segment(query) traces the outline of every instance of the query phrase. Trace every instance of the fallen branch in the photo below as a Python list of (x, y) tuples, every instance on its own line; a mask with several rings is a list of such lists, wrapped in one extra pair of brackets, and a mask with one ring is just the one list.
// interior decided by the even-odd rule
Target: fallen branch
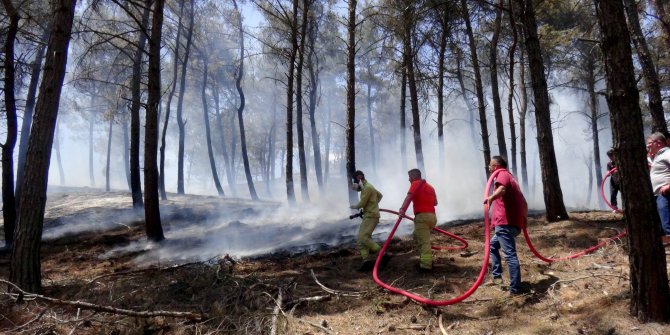
[(323, 331), (328, 334), (334, 334), (333, 332), (326, 328), (319, 325), (305, 320), (300, 319), (296, 319), (300, 322), (310, 325), (319, 329)]
[(331, 289), (322, 284), (317, 278), (313, 270), (311, 268), (310, 271), (313, 278), (317, 285), (318, 285), (325, 291), (332, 294), (343, 296), (351, 296), (358, 297), (362, 295), (362, 293), (360, 292), (347, 292)]
[(588, 279), (596, 277), (614, 277), (622, 279), (628, 279), (626, 277), (621, 275), (607, 274), (591, 274), (593, 275), (579, 277), (570, 279), (563, 280), (559, 280), (550, 285), (549, 290), (554, 290), (557, 284), (566, 283), (572, 282), (584, 279)]
[(448, 335), (447, 331), (446, 330), (443, 325), (442, 318), (442, 314), (440, 314), (438, 318), (438, 322), (440, 330), (443, 335)]
[(406, 326), (397, 326), (396, 329), (401, 330), (423, 330), (427, 328), (429, 326), (427, 325), (410, 325)]
[(275, 306), (273, 310), (273, 314), (271, 324), (270, 335), (276, 335), (277, 329), (277, 325), (278, 315), (280, 311), (284, 313), (282, 309), (281, 308), (283, 297), (281, 288), (279, 288), (278, 291), (277, 298), (275, 302)]
[(144, 317), (146, 318), (162, 316), (166, 317), (185, 318), (190, 320), (199, 321), (203, 320), (205, 316), (201, 314), (190, 312), (158, 311), (137, 311), (118, 308), (110, 306), (104, 306), (86, 302), (78, 301), (63, 300), (26, 292), (22, 290), (12, 282), (0, 279), (0, 282), (5, 283), (15, 288), (19, 293), (25, 295), (23, 296), (38, 298), (55, 304), (73, 306), (85, 309), (116, 314), (138, 317)]

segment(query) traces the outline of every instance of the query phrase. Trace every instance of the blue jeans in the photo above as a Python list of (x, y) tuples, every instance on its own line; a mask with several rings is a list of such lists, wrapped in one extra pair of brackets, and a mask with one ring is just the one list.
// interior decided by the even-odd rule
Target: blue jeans
[(670, 206), (669, 201), (670, 203), (669, 195), (657, 195), (656, 198), (657, 210), (660, 218), (662, 231), (663, 231), (664, 235), (670, 235)]
[(509, 291), (512, 293), (517, 293), (521, 291), (521, 277), (520, 264), (517, 255), (515, 238), (519, 235), (521, 230), (518, 227), (507, 225), (495, 227), (495, 233), (490, 242), (490, 252), (492, 263), (492, 269), (491, 273), (494, 278), (498, 278), (502, 277), (503, 270), (502, 268), (500, 252), (501, 246), (504, 253), (510, 276), (510, 280)]

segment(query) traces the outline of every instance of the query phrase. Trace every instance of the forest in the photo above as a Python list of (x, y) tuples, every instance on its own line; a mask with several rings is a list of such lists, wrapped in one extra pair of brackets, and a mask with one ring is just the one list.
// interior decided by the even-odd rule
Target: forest
[[(650, 182), (645, 137), (654, 132), (669, 134), (664, 111), (669, 95), (670, 5), (665, 0), (2, 0), (0, 43), (2, 44), (0, 141), (2, 169), (2, 241), (0, 241), (0, 333), (81, 334), (113, 333), (465, 333), (464, 327), (477, 334), (666, 332), (670, 318), (667, 260), (661, 237), (664, 235)], [(356, 255), (353, 251), (358, 221), (347, 219), (359, 194), (350, 187), (357, 169), (384, 194), (380, 207), (396, 210), (408, 192), (407, 171), (416, 167), (435, 186), (438, 225), (451, 228), (472, 241), (472, 251), (484, 246), (482, 204), (492, 156), (506, 157), (531, 209), (535, 232), (548, 231), (538, 244), (562, 255), (603, 241), (613, 230), (626, 235), (589, 256), (596, 270), (587, 264), (558, 265), (552, 269), (528, 261), (533, 294), (521, 302), (494, 297), (466, 300), (480, 322), (464, 326), (468, 313), (411, 304), (376, 288), (369, 276), (346, 274)], [(411, 267), (411, 228), (402, 227), (391, 248), (399, 255), (385, 274), (428, 295), (440, 290), (449, 296), (466, 289), (485, 251), (443, 257), (442, 269), (454, 283), (407, 278), (402, 266)], [(587, 323), (590, 316), (573, 310), (566, 312), (556, 306), (561, 284), (574, 280), (561, 277), (552, 282), (536, 279), (553, 272), (612, 270), (590, 276), (604, 282), (585, 285), (595, 293), (579, 297), (586, 305), (611, 305), (626, 316), (608, 326)], [(611, 213), (601, 192), (607, 182), (607, 150), (614, 151), (625, 196), (620, 196), (621, 214)], [(512, 328), (505, 321), (507, 306), (533, 317), (554, 308), (556, 328)], [(346, 322), (345, 310), (379, 317), (382, 325), (349, 326), (337, 330), (332, 322)], [(396, 311), (410, 319), (411, 326), (399, 326), (389, 311)], [(385, 241), (389, 225), (380, 225), (374, 238)], [(139, 293), (138, 278), (157, 290)], [(563, 319), (565, 313), (581, 313), (582, 321)], [(352, 283), (333, 281), (338, 275)]]

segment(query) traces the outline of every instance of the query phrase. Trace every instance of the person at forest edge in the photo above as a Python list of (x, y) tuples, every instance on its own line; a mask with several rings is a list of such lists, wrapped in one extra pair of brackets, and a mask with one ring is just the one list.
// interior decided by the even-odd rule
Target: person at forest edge
[(522, 294), (528, 290), (521, 286), (521, 274), (519, 260), (517, 255), (515, 238), (520, 234), (521, 228), (526, 225), (528, 209), (526, 201), (517, 182), (507, 168), (507, 161), (502, 156), (495, 156), (490, 159), (489, 169), (490, 173), (501, 170), (497, 175), (494, 183), (495, 187), (493, 193), (485, 199), (484, 203), (488, 204), (489, 208), (493, 205), (491, 223), (495, 230), (495, 234), (490, 240), (490, 252), (492, 263), (492, 270), (493, 282), (502, 281), (502, 268), (500, 251), (502, 247), (509, 272), (510, 279), (509, 292), (513, 295)]
[(421, 273), (426, 273), (432, 271), (433, 261), (430, 238), (430, 232), (435, 226), (437, 222), (435, 211), (435, 207), (438, 203), (434, 188), (423, 179), (421, 177), (421, 171), (418, 169), (413, 169), (408, 171), (409, 180), (411, 184), (407, 195), (399, 211), (401, 215), (404, 215), (406, 209), (409, 205), (410, 200), (413, 204), (414, 218), (414, 231), (413, 236), (419, 252), (420, 261), (418, 271)]
[(661, 226), (664, 236), (663, 243), (670, 241), (670, 158), (670, 151), (666, 142), (665, 136), (659, 132), (655, 132), (648, 136), (646, 142), (646, 148), (649, 156), (652, 160), (650, 171), (650, 176), (653, 192), (656, 199), (657, 209), (661, 222)]
[[(619, 177), (618, 171), (611, 174), (610, 179), (610, 203), (614, 209), (615, 213), (618, 208), (617, 201), (617, 195), (620, 190)], [(616, 158), (615, 154), (614, 149), (611, 149), (606, 152), (610, 160), (607, 164), (607, 171), (611, 171), (613, 169), (617, 167)]]
[[(375, 254), (382, 248), (377, 243), (373, 241), (371, 237), (372, 233), (378, 224), (380, 218), (379, 203), (383, 196), (380, 192), (375, 189), (374, 186), (367, 181), (363, 172), (359, 170), (354, 173), (354, 178), (357, 182), (353, 184), (351, 188), (360, 192), (360, 200), (357, 204), (349, 206), (352, 209), (363, 209), (362, 223), (359, 228), (357, 239), (358, 248), (362, 259), (362, 263), (358, 270), (363, 272), (372, 270), (375, 261), (370, 257), (370, 253)], [(390, 256), (384, 255), (382, 260), (383, 264), (387, 263)]]

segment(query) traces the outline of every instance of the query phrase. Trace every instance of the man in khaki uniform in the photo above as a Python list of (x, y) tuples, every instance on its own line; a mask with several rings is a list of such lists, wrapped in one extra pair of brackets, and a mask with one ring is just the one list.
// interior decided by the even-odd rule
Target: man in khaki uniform
[[(377, 252), (382, 248), (377, 243), (372, 240), (371, 235), (379, 222), (380, 216), (379, 206), (378, 205), (381, 200), (383, 195), (378, 191), (366, 180), (363, 172), (359, 170), (354, 173), (354, 177), (357, 182), (352, 185), (352, 188), (360, 192), (360, 200), (357, 204), (349, 206), (352, 209), (363, 209), (362, 223), (359, 228), (357, 239), (357, 244), (363, 262), (357, 271), (369, 271), (373, 268)], [(389, 258), (386, 254), (382, 260), (385, 265)], [(370, 257), (371, 253), (375, 257)]]

